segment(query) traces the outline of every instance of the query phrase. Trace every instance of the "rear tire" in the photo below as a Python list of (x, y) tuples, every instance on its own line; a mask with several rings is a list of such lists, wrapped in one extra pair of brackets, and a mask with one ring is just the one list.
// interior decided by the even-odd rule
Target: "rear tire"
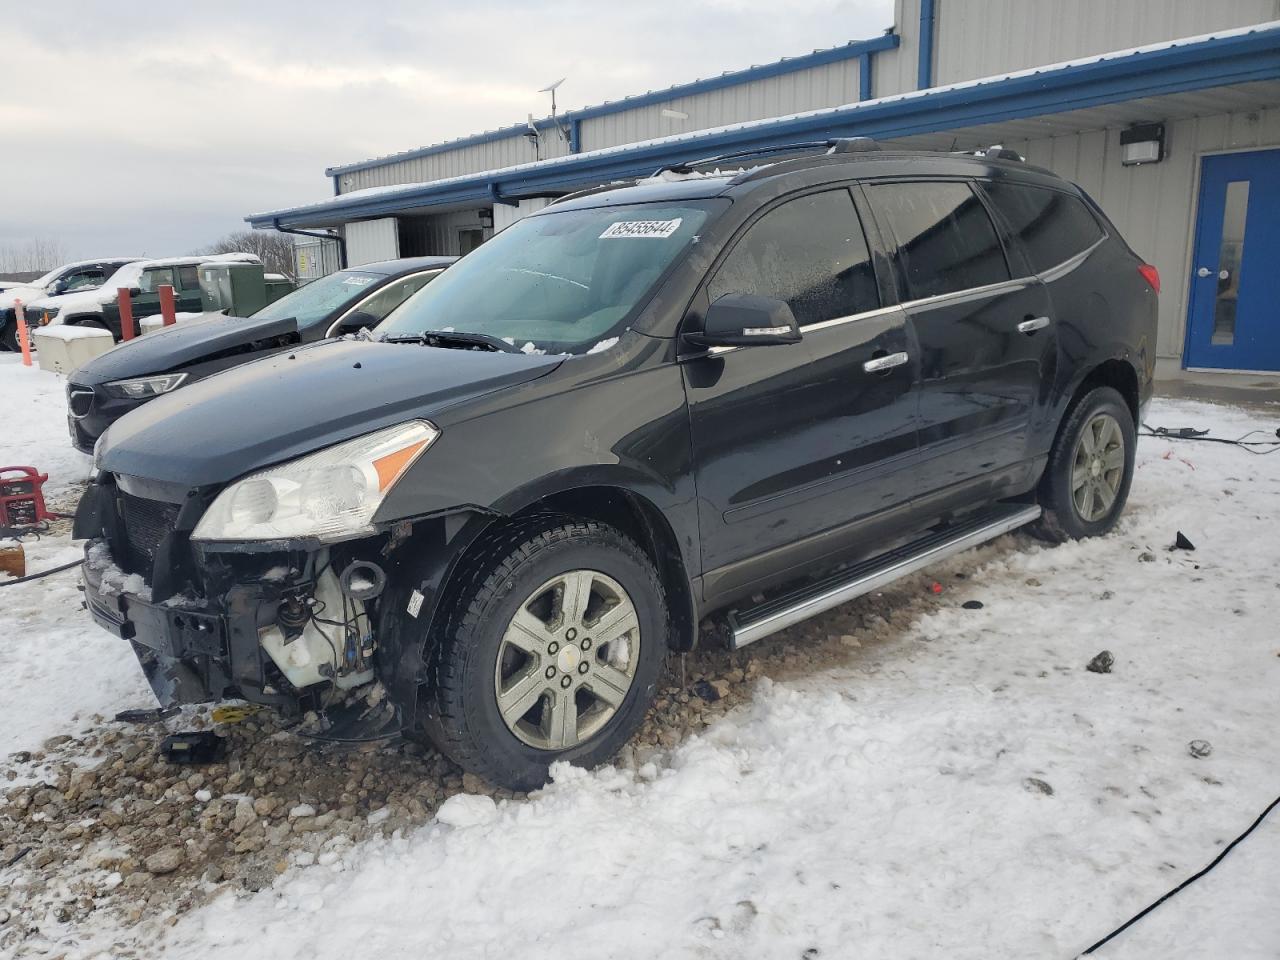
[(664, 592), (651, 561), (634, 542), (606, 525), (559, 516), (545, 516), (514, 524), (489, 537), (467, 564), (469, 573), (446, 608), (429, 657), (428, 681), (418, 709), (424, 732), (439, 750), (465, 769), (494, 784), (525, 792), (544, 785), (550, 763), (563, 760), (589, 768), (611, 757), (637, 730), (652, 700), (665, 659), (669, 626)]
[(1055, 543), (1107, 534), (1113, 529), (1126, 503), (1134, 468), (1136, 444), (1136, 432), (1131, 411), (1117, 390), (1104, 386), (1090, 390), (1068, 413), (1053, 447), (1038, 493), (1038, 499), (1043, 509), (1042, 517), (1029, 529), (1042, 539)]

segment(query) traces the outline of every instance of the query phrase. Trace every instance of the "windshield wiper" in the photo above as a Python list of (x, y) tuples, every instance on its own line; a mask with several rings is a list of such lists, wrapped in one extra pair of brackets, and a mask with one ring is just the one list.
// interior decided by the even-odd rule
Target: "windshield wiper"
[(458, 331), (450, 331), (429, 330), (418, 334), (408, 335), (390, 335), (382, 338), (382, 342), (393, 343), (418, 343), (423, 345), (449, 348), (454, 345), (467, 346), (479, 346), (502, 352), (517, 353), (522, 352), (512, 344), (504, 340), (487, 334)]

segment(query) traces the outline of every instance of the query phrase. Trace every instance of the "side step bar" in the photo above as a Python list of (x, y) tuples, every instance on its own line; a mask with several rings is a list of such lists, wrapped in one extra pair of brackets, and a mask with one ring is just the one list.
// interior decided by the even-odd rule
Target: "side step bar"
[(822, 580), (750, 608), (732, 611), (729, 616), (731, 632), (730, 647), (735, 650), (881, 587), (893, 581), (1036, 520), (1042, 514), (1039, 505), (1001, 504), (885, 553), (871, 558)]

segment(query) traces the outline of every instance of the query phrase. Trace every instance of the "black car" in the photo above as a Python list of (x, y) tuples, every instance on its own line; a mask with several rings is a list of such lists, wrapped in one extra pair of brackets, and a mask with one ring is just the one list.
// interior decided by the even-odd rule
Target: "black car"
[(171, 326), (121, 344), (74, 371), (67, 380), (68, 423), (73, 445), (88, 454), (107, 427), (127, 412), (156, 397), (226, 369), (292, 346), (374, 326), (456, 259), (451, 257), (418, 257), (368, 264), (322, 277), (286, 295), (245, 318), (212, 315)]
[[(718, 632), (737, 648), (960, 550), (1026, 524), (1050, 540), (1106, 534), (1124, 507), (1134, 465), (1135, 425), (1152, 391), (1158, 278), (1081, 189), (995, 150), (976, 156), (881, 152), (865, 141), (834, 141), (818, 151), (687, 168), (567, 197), (514, 224), (459, 262), (367, 338), (329, 341), (256, 362), (149, 404), (112, 427), (98, 453), (99, 472), (76, 516), (76, 536), (89, 538), (83, 579), (92, 616), (131, 643), (162, 703), (238, 697), (287, 711), (320, 710), (319, 736), (425, 735), (461, 765), (496, 783), (526, 790), (542, 783), (551, 760), (596, 764), (615, 752), (643, 720), (667, 656)], [(125, 592), (127, 574), (141, 575), (146, 589)]]

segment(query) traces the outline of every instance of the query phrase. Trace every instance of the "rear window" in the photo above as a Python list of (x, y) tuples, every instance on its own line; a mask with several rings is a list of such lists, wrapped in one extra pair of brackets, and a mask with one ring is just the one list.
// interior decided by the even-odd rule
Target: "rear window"
[(897, 243), (900, 266), (907, 283), (909, 299), (921, 299), (1006, 281), (1011, 277), (998, 236), (984, 206), (968, 184), (961, 181), (867, 184), (867, 194), (880, 219)]
[(1021, 241), (1032, 269), (1038, 274), (1070, 259), (1091, 246), (1105, 235), (1094, 215), (1079, 198), (1060, 191), (1009, 182), (984, 183), (984, 188), (997, 211), (1007, 222), (1013, 234)]

